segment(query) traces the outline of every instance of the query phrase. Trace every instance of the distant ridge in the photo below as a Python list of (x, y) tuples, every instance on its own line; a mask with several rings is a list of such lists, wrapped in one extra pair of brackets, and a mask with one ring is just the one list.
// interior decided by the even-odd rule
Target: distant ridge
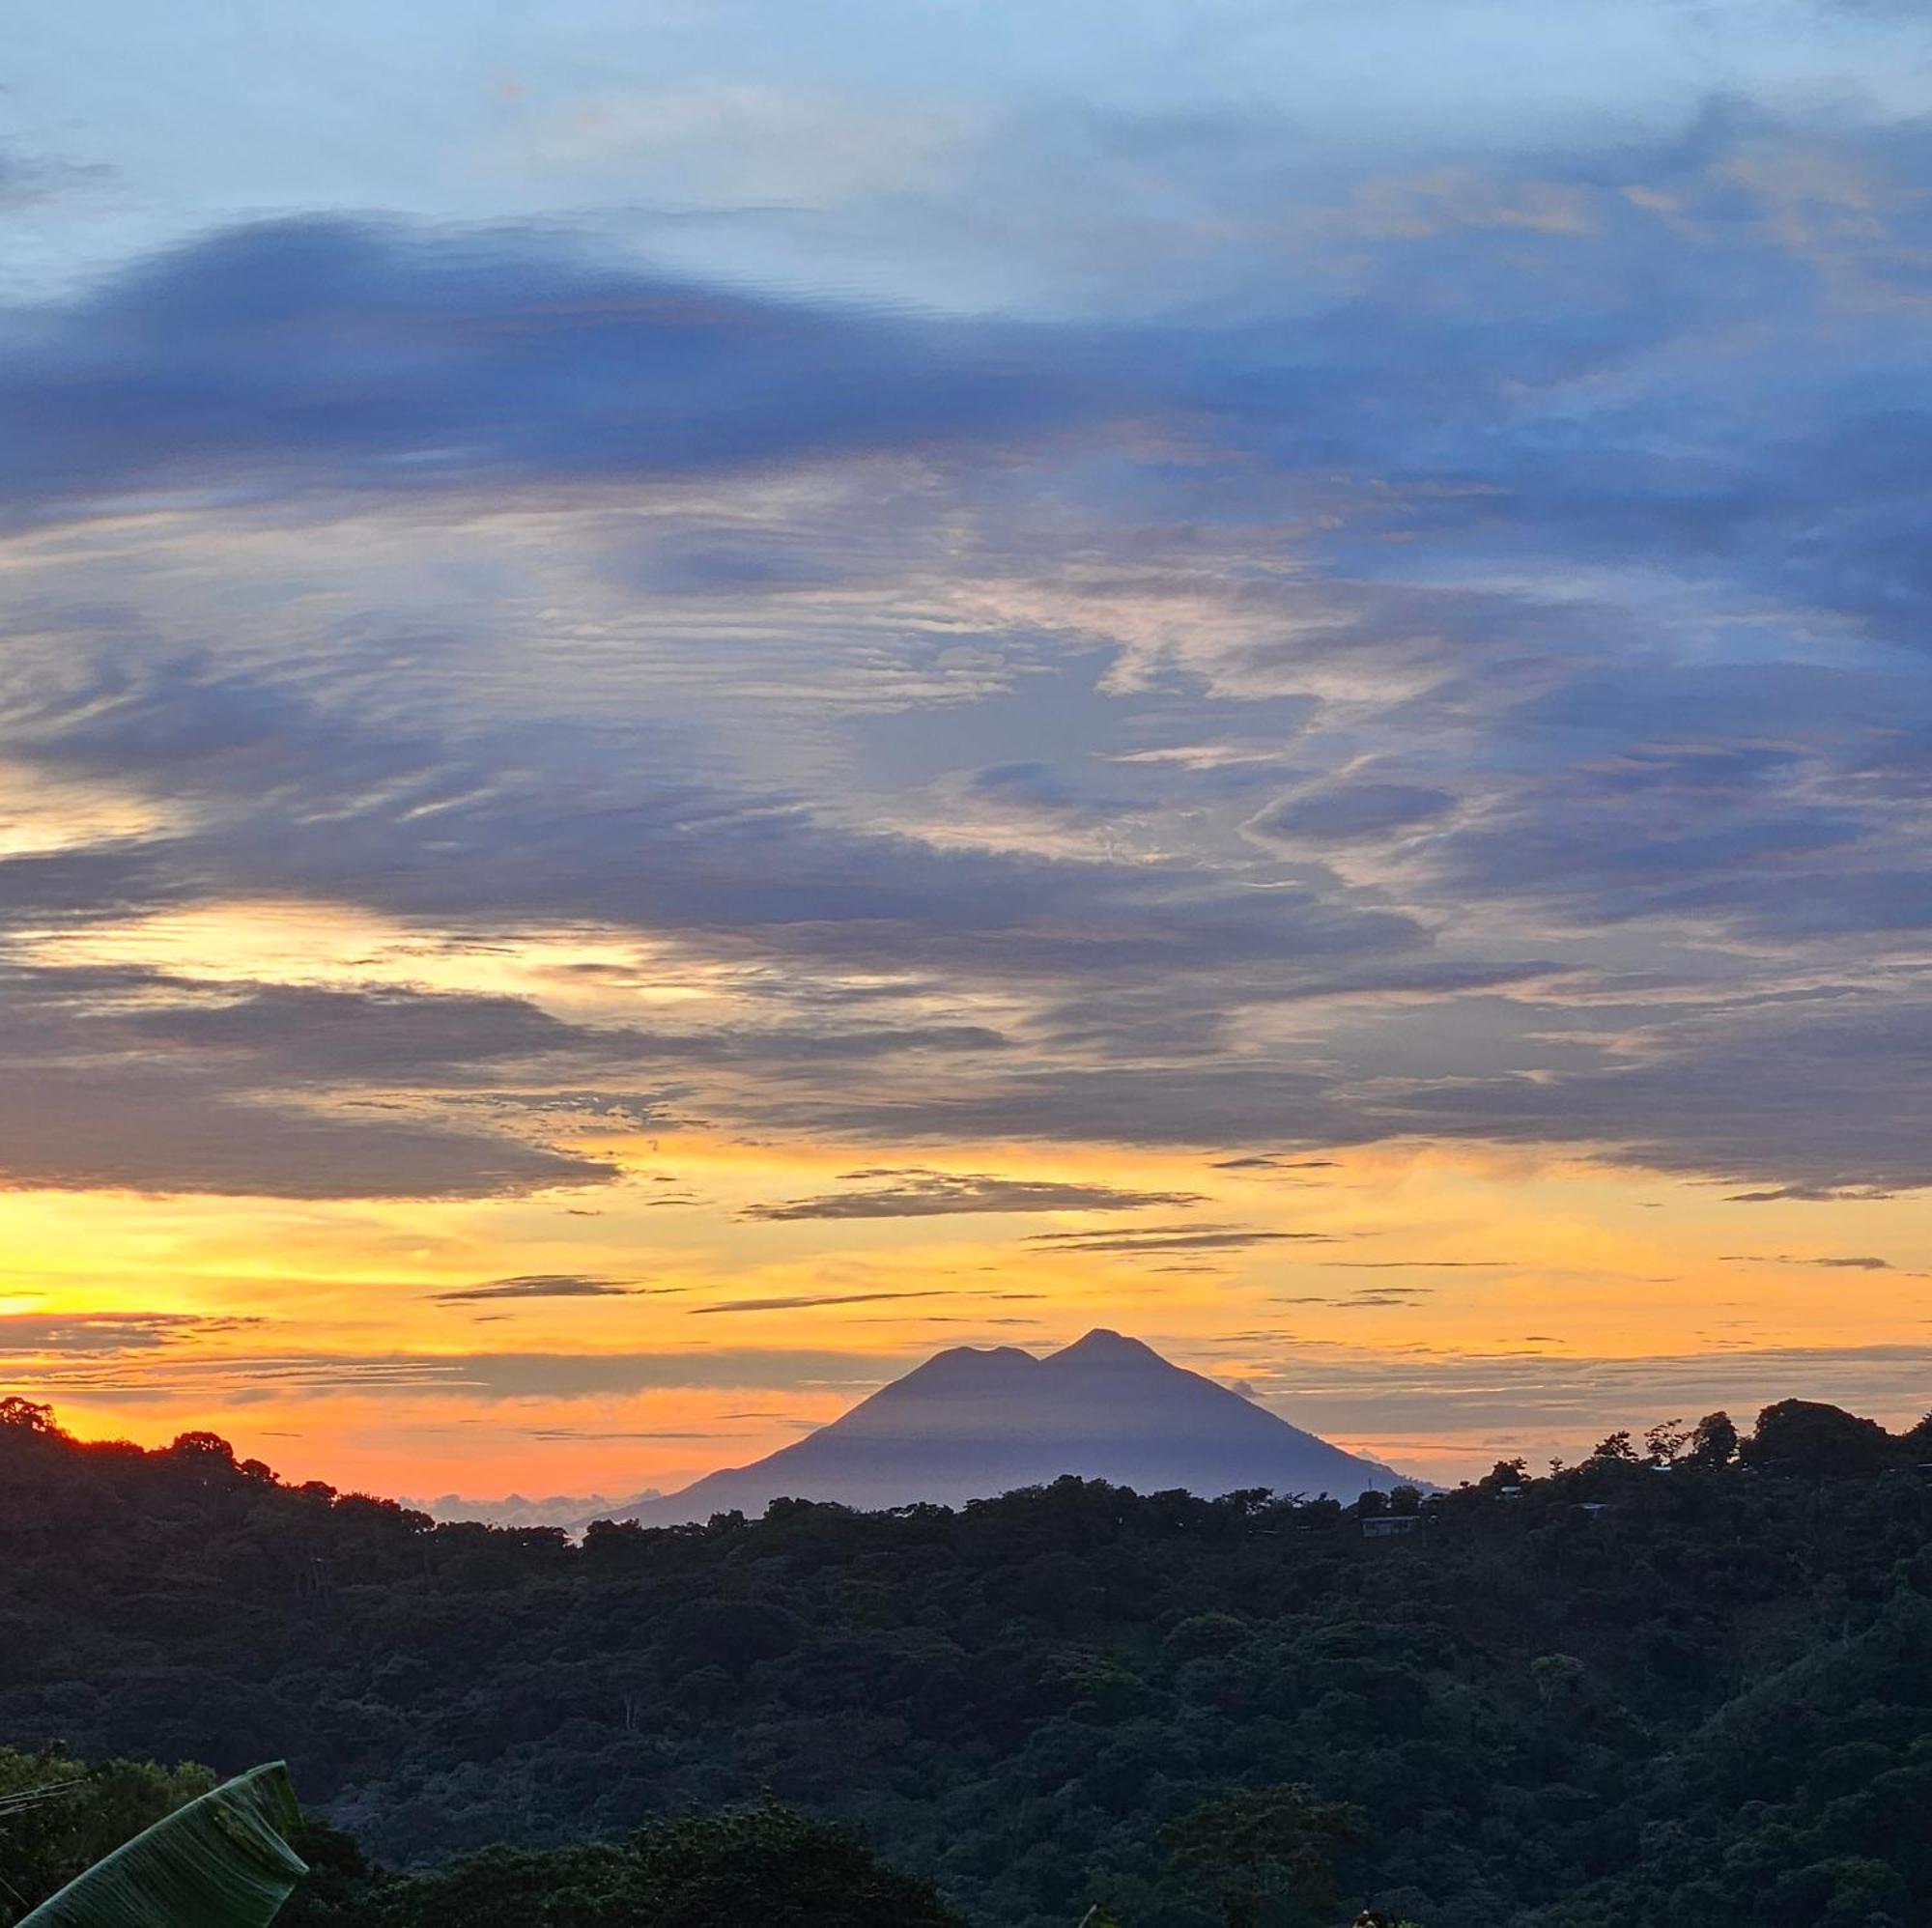
[(1402, 1476), (1296, 1428), (1231, 1390), (1171, 1363), (1142, 1342), (1098, 1328), (1044, 1358), (1011, 1347), (945, 1349), (814, 1432), (749, 1465), (713, 1472), (670, 1496), (641, 1496), (603, 1516), (659, 1525), (698, 1521), (735, 1509), (754, 1517), (779, 1496), (836, 1502), (869, 1510), (923, 1501), (953, 1505), (1073, 1473), (1149, 1491), (1182, 1489), (1207, 1496), (1256, 1487), (1353, 1500), (1364, 1489), (1393, 1486)]
[(629, 1505), (660, 1496), (655, 1489), (620, 1501), (597, 1490), (584, 1495), (553, 1495), (532, 1499), (515, 1491), (499, 1499), (478, 1499), (448, 1492), (429, 1500), (400, 1494), (400, 1504), (427, 1514), (439, 1523), (481, 1523), (495, 1526), (521, 1527), (562, 1523), (609, 1512), (613, 1505)]

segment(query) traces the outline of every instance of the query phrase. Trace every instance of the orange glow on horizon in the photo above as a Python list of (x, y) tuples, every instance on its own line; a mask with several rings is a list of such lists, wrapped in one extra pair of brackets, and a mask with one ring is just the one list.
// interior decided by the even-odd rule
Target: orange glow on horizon
[[(12, 1373), (15, 1388), (53, 1401), (72, 1431), (160, 1443), (188, 1427), (210, 1427), (290, 1476), (412, 1496), (633, 1492), (762, 1456), (946, 1345), (1005, 1343), (1044, 1350), (1103, 1323), (1136, 1334), (1180, 1363), (1235, 1382), (1279, 1375), (1305, 1392), (1268, 1395), (1283, 1416), (1425, 1475), (1449, 1479), (1506, 1444), (1575, 1456), (1606, 1427), (1672, 1416), (1643, 1385), (1643, 1363), (1740, 1351), (1916, 1347), (1923, 1341), (1923, 1281), (1907, 1270), (1859, 1270), (1855, 1304), (1834, 1287), (1808, 1205), (1740, 1211), (1713, 1189), (1589, 1164), (1435, 1148), (1328, 1151), (1320, 1166), (1286, 1174), (1230, 1175), (1197, 1154), (1004, 1144), (920, 1148), (922, 1166), (1203, 1196), (1187, 1207), (771, 1221), (744, 1216), (751, 1206), (840, 1192), (839, 1175), (873, 1167), (876, 1148), (625, 1132), (582, 1138), (625, 1168), (617, 1185), (485, 1202), (315, 1204), (42, 1192), (0, 1195), (0, 1315), (14, 1322), (129, 1320), (128, 1331), (50, 1338)], [(1482, 1360), (1499, 1361), (1522, 1409), (1514, 1421), (1376, 1427), (1376, 1383), (1459, 1381)], [(1539, 1406), (1534, 1368), (1561, 1376), (1564, 1361), (1627, 1362), (1634, 1391), (1621, 1414)], [(1906, 1199), (1857, 1207), (1861, 1242), (1903, 1252), (1924, 1238), (1924, 1206)], [(580, 1296), (486, 1295), (497, 1282), (567, 1276), (593, 1282)], [(1162, 1240), (1222, 1226), (1255, 1238), (1199, 1249)], [(576, 1389), (568, 1362), (612, 1362), (608, 1381)], [(1326, 1381), (1358, 1389), (1338, 1419)], [(1077, 1242), (1136, 1243), (1137, 1251), (1084, 1251)]]

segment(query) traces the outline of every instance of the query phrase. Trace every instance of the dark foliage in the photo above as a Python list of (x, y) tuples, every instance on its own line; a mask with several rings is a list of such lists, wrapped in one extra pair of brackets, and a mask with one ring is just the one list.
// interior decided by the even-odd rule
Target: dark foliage
[(651, 1824), (622, 1842), (539, 1850), (495, 1847), (439, 1870), (401, 1877), (367, 1867), (346, 1836), (312, 1826), (299, 1846), (305, 1857), (324, 1856), (327, 1879), (311, 1883), (278, 1917), (277, 1928), (727, 1928), (727, 1924), (759, 1924), (759, 1928), (961, 1928), (928, 1885), (883, 1866), (849, 1832), (769, 1802), (735, 1814)]
[[(1923, 1428), (1898, 1440), (1829, 1407), (1771, 1407), (1735, 1458), (1727, 1423), (1662, 1429), (1548, 1479), (1511, 1463), (1465, 1490), (1362, 1511), (1238, 1493), (1213, 1502), (1069, 1481), (967, 1508), (862, 1516), (800, 1502), (691, 1529), (595, 1528), (578, 1547), (557, 1532), (441, 1526), (387, 1502), (279, 1482), (202, 1436), (167, 1452), (74, 1444), (45, 1424), (0, 1414), (0, 1739), (235, 1768), (286, 1754), (304, 1796), (391, 1865), (445, 1864), (495, 1845), (557, 1850), (594, 1885), (639, 1848), (615, 1846), (652, 1821), (775, 1799), (845, 1825), (975, 1922), (1065, 1928), (1094, 1902), (1130, 1928), (1196, 1928), (1258, 1896), (1271, 1922), (1326, 1905), (1318, 1859), (1332, 1861), (1342, 1914), (1366, 1902), (1440, 1928), (1618, 1928), (1672, 1920), (1749, 1920), (1755, 1928), (1905, 1928), (1932, 1910), (1932, 1481)], [(1302, 1864), (1291, 1794), (1323, 1824)], [(361, 1900), (372, 1877), (342, 1866), (328, 1878)]]
[[(404, 1876), (373, 1865), (350, 1834), (306, 1818), (292, 1841), (309, 1871), (277, 1917), (277, 1928), (961, 1928), (929, 1886), (882, 1865), (849, 1831), (768, 1802), (734, 1814), (650, 1824), (623, 1843), (543, 1850), (490, 1849), (440, 1870)], [(113, 1760), (91, 1769), (58, 1754), (27, 1755), (0, 1749), (0, 1928), (14, 1922), (96, 1860), (216, 1782), (207, 1769)]]
[(1213, 1898), (1228, 1928), (1258, 1928), (1272, 1922), (1283, 1928), (1324, 1928), (1339, 1905), (1335, 1877), (1336, 1856), (1361, 1836), (1361, 1816), (1350, 1807), (1315, 1800), (1304, 1787), (1241, 1790), (1205, 1804), (1163, 1832), (1176, 1871)]
[(204, 1768), (189, 1765), (168, 1770), (152, 1763), (117, 1759), (89, 1767), (55, 1749), (27, 1753), (0, 1747), (0, 1928), (6, 1928), (110, 1852), (178, 1807), (215, 1787), (218, 1777)]

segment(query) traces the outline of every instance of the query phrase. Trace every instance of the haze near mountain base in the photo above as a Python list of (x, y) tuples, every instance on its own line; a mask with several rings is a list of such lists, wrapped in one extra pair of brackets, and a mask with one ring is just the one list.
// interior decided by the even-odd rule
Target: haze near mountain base
[(670, 1496), (634, 1500), (610, 1517), (657, 1526), (697, 1521), (734, 1510), (755, 1517), (778, 1496), (827, 1501), (868, 1510), (923, 1502), (955, 1505), (1074, 1473), (1149, 1492), (1183, 1489), (1206, 1497), (1256, 1487), (1351, 1501), (1366, 1489), (1398, 1484), (1401, 1475), (1295, 1428), (1233, 1391), (1167, 1361), (1144, 1343), (1098, 1328), (1064, 1349), (1041, 1358), (1012, 1347), (944, 1350), (820, 1430), (747, 1466), (714, 1472)]

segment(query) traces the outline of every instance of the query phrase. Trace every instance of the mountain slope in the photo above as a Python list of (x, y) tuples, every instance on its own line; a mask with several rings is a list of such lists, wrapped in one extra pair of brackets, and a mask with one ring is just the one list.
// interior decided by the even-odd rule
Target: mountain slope
[(1248, 1487), (1352, 1499), (1368, 1487), (1389, 1487), (1400, 1476), (1288, 1424), (1241, 1396), (1174, 1365), (1138, 1341), (1100, 1329), (1043, 1358), (1013, 1347), (953, 1348), (938, 1354), (823, 1428), (752, 1464), (712, 1473), (675, 1494), (631, 1502), (611, 1516), (663, 1526), (736, 1510), (755, 1517), (777, 1496), (807, 1498), (869, 1509), (924, 1501), (954, 1505), (1073, 1473), (1151, 1491), (1182, 1488), (1208, 1497)]

